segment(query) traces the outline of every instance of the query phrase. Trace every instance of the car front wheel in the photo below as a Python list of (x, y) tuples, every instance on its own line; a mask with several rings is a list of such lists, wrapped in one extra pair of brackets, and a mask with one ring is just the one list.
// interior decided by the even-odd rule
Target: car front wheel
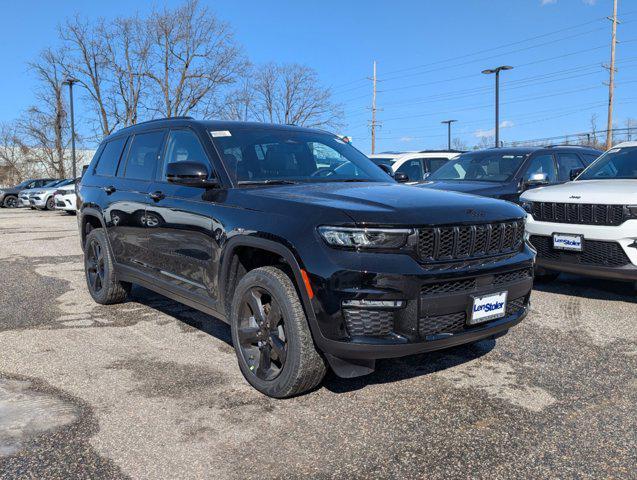
[(18, 200), (17, 197), (13, 196), (8, 196), (4, 199), (3, 206), (7, 208), (16, 208), (18, 204)]
[(286, 398), (309, 391), (321, 382), (326, 372), (325, 362), (315, 348), (309, 329), (307, 319), (292, 281), (283, 271), (275, 267), (268, 266), (255, 269), (247, 273), (239, 282), (233, 296), (231, 319), (232, 338), (241, 371), (249, 383), (259, 391), (271, 397)]

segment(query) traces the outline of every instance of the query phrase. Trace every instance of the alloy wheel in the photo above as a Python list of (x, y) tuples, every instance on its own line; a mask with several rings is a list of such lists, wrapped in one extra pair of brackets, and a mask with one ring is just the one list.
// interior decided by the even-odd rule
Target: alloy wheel
[(5, 202), (5, 206), (9, 208), (16, 208), (17, 206), (17, 198), (15, 197), (8, 197)]
[(89, 286), (94, 293), (100, 292), (104, 286), (105, 271), (104, 268), (104, 260), (103, 249), (99, 242), (94, 240), (89, 243), (87, 254), (87, 275)]
[(288, 348), (285, 324), (285, 320), (279, 304), (271, 294), (261, 287), (252, 287), (242, 297), (237, 328), (240, 352), (252, 373), (261, 380), (272, 380), (280, 374), (285, 364)]

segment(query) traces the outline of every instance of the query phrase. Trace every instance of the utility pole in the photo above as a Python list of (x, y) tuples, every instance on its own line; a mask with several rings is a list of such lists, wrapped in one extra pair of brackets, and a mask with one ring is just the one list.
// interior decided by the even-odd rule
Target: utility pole
[(607, 128), (606, 149), (612, 148), (613, 138), (612, 126), (613, 112), (614, 83), (615, 69), (615, 57), (616, 43), (617, 15), (617, 0), (613, 0), (613, 16), (608, 19), (612, 21), (611, 53), (610, 65), (606, 67), (609, 71), (609, 90), (608, 113)]
[(72, 169), (72, 174), (74, 179), (77, 178), (76, 152), (75, 147), (75, 130), (74, 115), (73, 92), (73, 84), (78, 82), (78, 80), (74, 78), (67, 78), (63, 83), (63, 85), (68, 85), (69, 87), (70, 106), (71, 128), (71, 147)]
[(497, 148), (501, 146), (499, 139), (499, 76), (501, 71), (506, 70), (510, 70), (514, 67), (506, 65), (502, 65), (492, 69), (487, 69), (482, 71), (483, 74), (495, 74), (495, 147)]
[(457, 122), (457, 120), (447, 120), (440, 122), (443, 124), (447, 124), (448, 148), (449, 152), (451, 149), (451, 124), (455, 122)]
[(373, 75), (372, 79), (373, 85), (372, 107), (371, 111), (372, 113), (371, 128), (371, 154), (375, 154), (375, 140), (376, 118), (376, 103), (377, 83), (376, 64), (376, 60), (373, 63)]

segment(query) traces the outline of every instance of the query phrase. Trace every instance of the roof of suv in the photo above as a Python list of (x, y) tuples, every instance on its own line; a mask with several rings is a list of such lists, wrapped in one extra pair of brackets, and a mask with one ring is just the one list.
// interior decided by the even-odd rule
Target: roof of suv
[(197, 120), (191, 117), (172, 117), (170, 118), (163, 118), (146, 121), (125, 127), (113, 133), (112, 136), (117, 136), (121, 134), (141, 129), (151, 129), (154, 127), (168, 127), (172, 125), (181, 125), (194, 124), (202, 127), (208, 130), (225, 130), (241, 128), (259, 129), (263, 128), (312, 132), (327, 132), (323, 130), (284, 124), (275, 124), (256, 122), (235, 121), (225, 120)]
[(588, 146), (570, 145), (552, 145), (548, 146), (534, 146), (512, 147), (503, 147), (495, 148), (497, 147), (466, 152), (464, 153), (481, 152), (485, 152), (492, 151), (505, 154), (529, 154), (544, 150), (574, 150), (576, 151), (600, 153), (600, 151)]

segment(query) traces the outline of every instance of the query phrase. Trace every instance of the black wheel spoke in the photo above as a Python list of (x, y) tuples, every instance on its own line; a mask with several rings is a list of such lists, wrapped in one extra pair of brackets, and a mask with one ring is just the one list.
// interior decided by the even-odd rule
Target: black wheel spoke
[(258, 339), (257, 335), (261, 329), (258, 327), (244, 327), (238, 329), (238, 334), (241, 345), (252, 345), (257, 343)]
[(256, 289), (251, 289), (248, 294), (248, 304), (257, 323), (260, 324), (265, 321), (265, 315), (260, 293)]
[(259, 363), (257, 370), (257, 375), (261, 378), (267, 378), (269, 371), (271, 367), (271, 352), (269, 346), (265, 346), (260, 350), (260, 354)]
[(270, 308), (267, 315), (267, 319), (272, 330), (276, 330), (277, 327), (282, 316), (280, 308), (278, 303), (273, 298), (270, 304)]
[(275, 353), (277, 358), (281, 364), (281, 367), (285, 362), (287, 353), (286, 349), (286, 345), (284, 341), (279, 338), (278, 335), (272, 334), (270, 337), (270, 341), (272, 349)]

